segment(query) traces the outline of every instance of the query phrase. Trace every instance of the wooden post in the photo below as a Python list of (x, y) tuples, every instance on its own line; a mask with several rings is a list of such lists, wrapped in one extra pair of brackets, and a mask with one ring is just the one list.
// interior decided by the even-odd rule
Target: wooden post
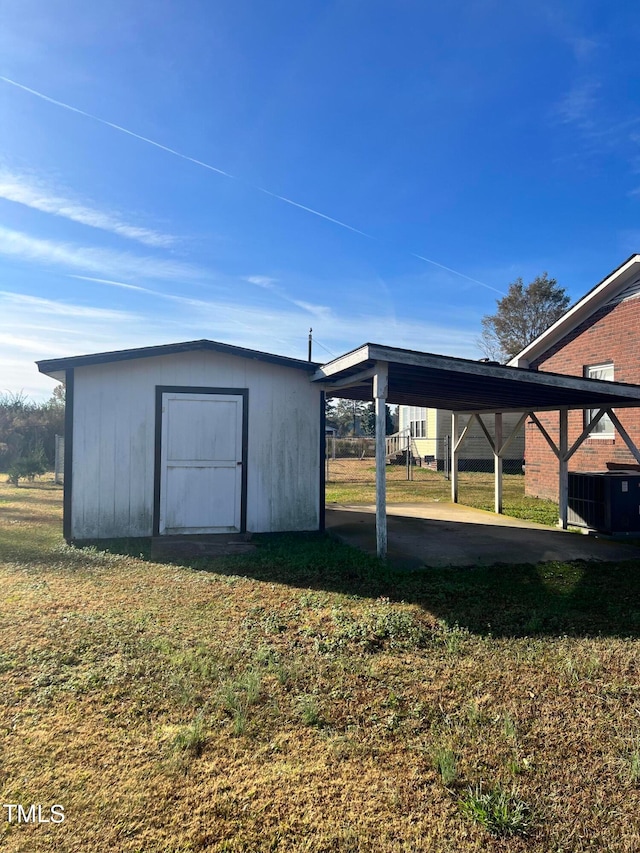
[(607, 409), (606, 411), (614, 425), (625, 442), (628, 448), (638, 463), (640, 464), (640, 451), (632, 440), (612, 409)]
[(386, 362), (376, 362), (376, 371), (373, 378), (373, 391), (375, 402), (375, 434), (376, 456), (376, 526), (377, 556), (381, 559), (385, 559), (387, 552), (386, 484), (386, 400), (388, 393), (388, 366)]
[(495, 489), (494, 502), (494, 508), (495, 512), (501, 514), (503, 510), (503, 461), (502, 457), (503, 433), (503, 424), (502, 413), (495, 413), (495, 426), (494, 445), (493, 449), (494, 453), (494, 485)]
[(458, 438), (459, 416), (456, 412), (452, 412), (451, 449), (451, 499), (453, 503), (458, 503)]
[(559, 507), (559, 523), (562, 528), (566, 530), (568, 525), (568, 413), (565, 408), (559, 412)]
[(406, 467), (407, 481), (411, 480), (410, 462), (411, 428), (409, 427), (406, 437), (407, 438), (406, 449)]

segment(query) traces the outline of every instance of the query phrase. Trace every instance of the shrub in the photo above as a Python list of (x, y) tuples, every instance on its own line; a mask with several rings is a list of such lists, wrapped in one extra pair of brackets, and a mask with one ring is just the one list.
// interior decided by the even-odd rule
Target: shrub
[(40, 447), (32, 453), (26, 456), (19, 458), (13, 462), (8, 471), (8, 482), (14, 485), (18, 485), (20, 479), (25, 479), (31, 483), (36, 477), (43, 474), (47, 471), (46, 461), (43, 449)]

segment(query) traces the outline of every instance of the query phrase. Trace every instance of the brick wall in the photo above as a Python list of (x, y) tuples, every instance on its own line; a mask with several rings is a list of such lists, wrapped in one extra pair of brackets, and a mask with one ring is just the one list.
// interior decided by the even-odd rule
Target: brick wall
[[(614, 381), (640, 384), (640, 298), (635, 297), (600, 309), (531, 365), (541, 370), (584, 377), (585, 366), (612, 362), (614, 366)], [(526, 494), (558, 500), (558, 461), (533, 421), (526, 424)], [(617, 431), (613, 439), (597, 438), (587, 439), (569, 461), (569, 470), (579, 472), (602, 471), (620, 468), (640, 468)], [(640, 409), (620, 409), (615, 412), (636, 446), (640, 446)], [(557, 445), (559, 434), (559, 412), (539, 413), (538, 417)], [(584, 427), (583, 411), (569, 412), (569, 447), (578, 438)]]

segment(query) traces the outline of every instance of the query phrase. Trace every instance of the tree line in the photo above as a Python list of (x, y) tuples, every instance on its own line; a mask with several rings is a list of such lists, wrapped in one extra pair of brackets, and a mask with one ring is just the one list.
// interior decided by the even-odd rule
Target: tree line
[[(340, 398), (327, 400), (325, 409), (326, 427), (336, 430), (336, 437), (356, 437), (360, 436), (375, 437), (375, 404)], [(393, 411), (387, 404), (386, 409), (386, 435), (390, 435), (397, 430), (397, 410), (395, 406)]]
[(8, 473), (11, 480), (16, 482), (20, 477), (30, 479), (53, 468), (55, 460), (55, 435), (64, 435), (64, 414), (65, 408), (64, 385), (57, 385), (49, 401), (42, 403), (32, 402), (23, 392), (0, 394), (0, 471)]

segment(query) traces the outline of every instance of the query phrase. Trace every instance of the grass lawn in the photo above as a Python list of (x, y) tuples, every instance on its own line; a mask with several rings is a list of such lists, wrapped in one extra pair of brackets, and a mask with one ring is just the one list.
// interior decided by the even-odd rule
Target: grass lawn
[[(413, 479), (407, 482), (405, 469), (401, 466), (387, 466), (387, 503), (446, 501), (451, 501), (451, 484), (442, 474), (426, 468), (413, 468)], [(332, 502), (347, 504), (375, 504), (375, 467), (370, 460), (349, 460), (342, 471), (335, 467), (337, 478), (327, 482), (326, 494), (327, 506)], [(550, 501), (524, 496), (524, 475), (503, 475), (503, 510), (506, 515), (555, 526), (558, 520), (558, 505)], [(462, 504), (480, 509), (494, 511), (494, 481), (492, 473), (462, 472), (459, 476), (459, 499)]]
[(319, 535), (259, 537), (256, 553), (188, 565), (151, 563), (148, 542), (111, 542), (106, 550), (70, 548), (61, 541), (61, 491), (50, 483), (18, 487), (0, 484), (0, 670), (1, 804), (42, 804), (44, 817), (53, 803), (64, 807), (65, 822), (34, 825), (0, 820), (0, 849), (10, 852), (173, 853), (192, 851), (303, 851), (309, 853), (503, 851), (545, 853), (640, 850), (640, 564), (549, 564), (395, 574), (373, 559)]

